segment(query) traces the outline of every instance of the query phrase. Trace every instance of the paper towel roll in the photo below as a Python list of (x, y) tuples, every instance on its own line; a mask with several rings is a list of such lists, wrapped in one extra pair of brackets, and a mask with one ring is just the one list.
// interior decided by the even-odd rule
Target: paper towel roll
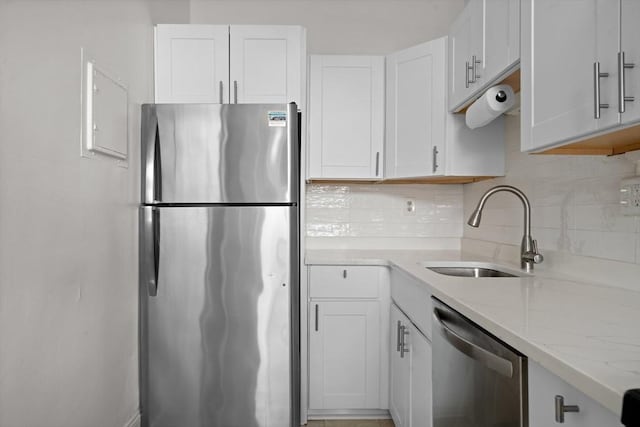
[(484, 126), (492, 121), (503, 113), (510, 109), (515, 104), (515, 95), (513, 89), (508, 85), (498, 85), (490, 88), (466, 110), (466, 123), (469, 128), (473, 129)]

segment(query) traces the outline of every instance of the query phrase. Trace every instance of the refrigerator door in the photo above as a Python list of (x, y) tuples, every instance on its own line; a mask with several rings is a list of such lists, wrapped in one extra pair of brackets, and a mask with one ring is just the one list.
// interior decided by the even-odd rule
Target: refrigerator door
[(297, 212), (295, 206), (165, 207), (141, 207), (141, 398), (142, 426), (154, 427), (281, 427), (298, 425), (299, 349), (298, 309)]
[(297, 104), (147, 104), (142, 106), (142, 184), (143, 204), (218, 203), (297, 203), (299, 142)]

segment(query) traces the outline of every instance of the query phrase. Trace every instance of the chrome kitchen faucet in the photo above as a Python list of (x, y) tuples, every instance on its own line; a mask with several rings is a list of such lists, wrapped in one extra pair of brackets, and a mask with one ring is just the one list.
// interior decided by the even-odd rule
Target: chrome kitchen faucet
[(507, 185), (499, 185), (487, 190), (480, 200), (477, 206), (470, 217), (467, 223), (476, 229), (480, 224), (482, 211), (486, 202), (489, 197), (498, 192), (505, 191), (514, 194), (522, 201), (524, 209), (524, 232), (521, 244), (521, 267), (528, 272), (532, 271), (535, 264), (543, 262), (543, 256), (538, 252), (537, 241), (532, 239), (531, 232), (531, 221), (530, 223), (531, 211), (530, 204), (526, 196), (522, 191), (515, 187)]

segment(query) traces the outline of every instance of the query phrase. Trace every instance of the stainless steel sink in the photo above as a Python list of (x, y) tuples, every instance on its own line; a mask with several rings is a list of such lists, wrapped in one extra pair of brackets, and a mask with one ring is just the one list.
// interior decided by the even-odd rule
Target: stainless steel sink
[(429, 269), (437, 273), (451, 276), (470, 277), (519, 277), (515, 275), (505, 272), (487, 268), (471, 267), (426, 267)]
[(477, 278), (491, 277), (492, 278), (509, 278), (531, 276), (528, 274), (493, 264), (478, 262), (467, 262), (461, 261), (459, 262), (423, 262), (422, 265), (426, 268), (437, 273), (450, 276)]

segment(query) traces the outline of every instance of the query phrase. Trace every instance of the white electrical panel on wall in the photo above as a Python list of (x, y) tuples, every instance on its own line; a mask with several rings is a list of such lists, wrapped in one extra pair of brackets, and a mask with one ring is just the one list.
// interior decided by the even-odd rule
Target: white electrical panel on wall
[(82, 136), (81, 155), (88, 158), (101, 157), (114, 160), (121, 166), (128, 167), (128, 89), (120, 79), (107, 72), (100, 66), (96, 65), (96, 61), (82, 49)]

